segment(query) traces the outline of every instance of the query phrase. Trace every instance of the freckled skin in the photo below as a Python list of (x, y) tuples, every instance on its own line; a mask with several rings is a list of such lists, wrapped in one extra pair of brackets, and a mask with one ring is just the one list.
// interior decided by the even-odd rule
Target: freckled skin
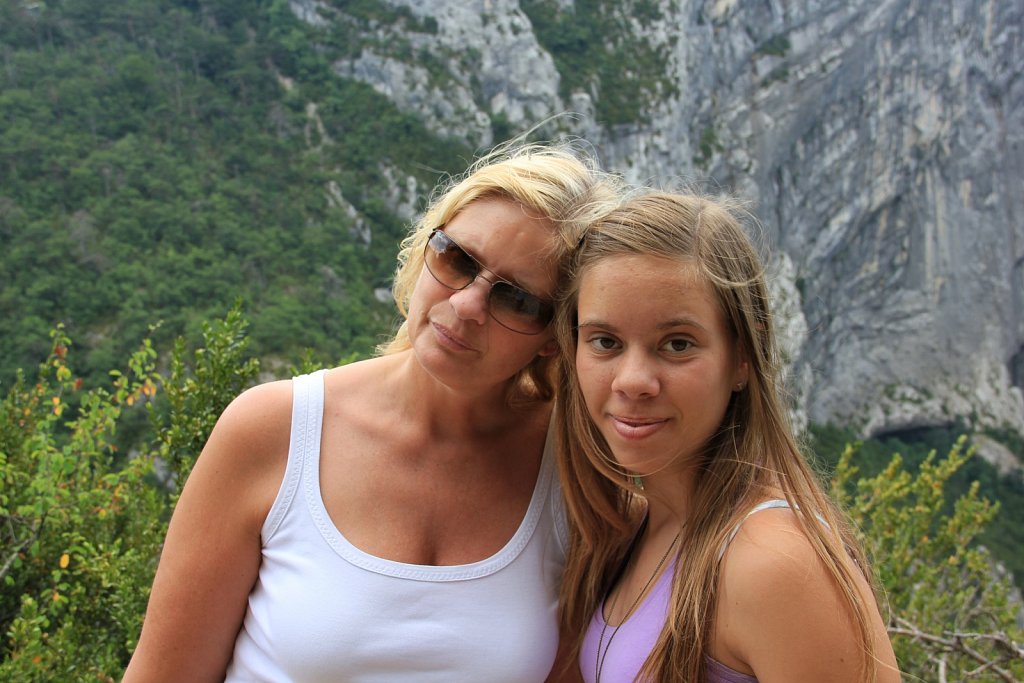
[(645, 475), (685, 465), (716, 431), (724, 415), (734, 386), (745, 378), (745, 368), (737, 353), (731, 332), (709, 285), (697, 277), (692, 265), (679, 260), (648, 256), (623, 255), (602, 260), (586, 272), (581, 284), (578, 307), (580, 328), (576, 359), (582, 389), (590, 414), (610, 445), (618, 462), (629, 470)]

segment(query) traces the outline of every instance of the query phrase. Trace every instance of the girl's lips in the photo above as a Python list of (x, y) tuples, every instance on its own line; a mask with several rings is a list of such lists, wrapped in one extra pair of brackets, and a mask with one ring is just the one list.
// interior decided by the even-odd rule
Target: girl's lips
[(657, 432), (667, 424), (668, 419), (642, 418), (634, 418), (612, 415), (610, 415), (612, 424), (617, 434), (623, 438), (633, 440), (646, 438)]
[(457, 336), (448, 328), (433, 321), (431, 324), (436, 334), (436, 336), (444, 347), (458, 351), (473, 351), (476, 350), (461, 338)]

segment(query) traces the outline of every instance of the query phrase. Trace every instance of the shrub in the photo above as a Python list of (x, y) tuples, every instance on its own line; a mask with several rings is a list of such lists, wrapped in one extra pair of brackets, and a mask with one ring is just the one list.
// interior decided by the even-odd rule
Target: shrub
[(977, 481), (955, 501), (951, 512), (947, 512), (946, 487), (952, 477), (974, 454), (963, 449), (967, 439), (963, 436), (942, 460), (932, 451), (914, 474), (906, 469), (899, 454), (893, 455), (887, 467), (875, 476), (859, 479), (853, 462), (857, 447), (848, 446), (840, 458), (832, 481), (833, 493), (851, 515), (871, 558), (888, 602), (888, 627), (905, 680), (994, 680), (1017, 681), (1024, 677), (1024, 651), (1020, 649), (1021, 634), (1015, 623), (1020, 605), (1009, 600), (1013, 588), (1008, 575), (997, 570), (987, 550), (974, 542), (997, 513), (999, 506), (979, 496)]
[[(70, 365), (71, 341), (60, 327), (53, 332), (52, 352), (40, 367), (35, 382), (27, 382), (21, 372), (0, 406), (0, 627), (0, 681), (118, 680), (138, 638), (166, 526), (175, 497), (155, 474), (155, 465), (166, 466), (182, 482), (219, 414), (234, 395), (254, 380), (258, 363), (243, 356), (246, 349), (245, 324), (237, 307), (222, 321), (204, 327), (204, 344), (188, 358), (180, 340), (172, 355), (170, 376), (165, 378), (156, 371), (157, 353), (147, 339), (131, 357), (124, 371), (111, 371), (111, 386), (85, 390)], [(150, 411), (152, 428), (124, 455), (118, 445), (118, 429), (142, 410)]]

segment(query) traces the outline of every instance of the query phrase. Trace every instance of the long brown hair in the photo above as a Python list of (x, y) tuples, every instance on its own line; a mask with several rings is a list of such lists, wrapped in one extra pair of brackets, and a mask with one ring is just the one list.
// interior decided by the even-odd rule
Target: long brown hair
[[(538, 213), (556, 226), (553, 251), (548, 256), (557, 268), (558, 282), (564, 277), (566, 265), (585, 228), (614, 205), (621, 196), (621, 185), (618, 177), (601, 171), (580, 145), (571, 141), (552, 143), (527, 143), (518, 138), (498, 147), (472, 164), (461, 176), (454, 177), (436, 192), (436, 196), (401, 244), (393, 287), (393, 295), (401, 317), (407, 318), (408, 305), (423, 267), (423, 250), (431, 231), (445, 225), (472, 202), (490, 198), (500, 198), (510, 200)], [(554, 394), (552, 365), (555, 356), (538, 356), (528, 365), (519, 371), (511, 383), (508, 402), (512, 405), (551, 400)], [(378, 353), (394, 353), (410, 348), (407, 325), (404, 321), (392, 339), (378, 347)]]
[(613, 454), (587, 412), (575, 367), (577, 301), (581, 280), (596, 262), (614, 255), (635, 254), (665, 257), (691, 263), (712, 288), (750, 373), (746, 388), (734, 393), (721, 424), (702, 455), (696, 492), (680, 547), (686, 547), (686, 561), (676, 563), (667, 622), (641, 673), (642, 680), (705, 682), (717, 602), (721, 557), (731, 533), (755, 504), (782, 492), (805, 534), (843, 594), (862, 645), (864, 680), (873, 680), (876, 665), (871, 620), (875, 604), (863, 604), (850, 558), (867, 574), (868, 563), (842, 512), (835, 506), (801, 452), (789, 422), (781, 387), (779, 360), (762, 263), (743, 227), (742, 212), (732, 200), (643, 190), (589, 229), (571, 264), (569, 275), (558, 297), (559, 311), (555, 325), (562, 356), (559, 371), (560, 400), (559, 415), (560, 471), (573, 530), (562, 591), (561, 618), (564, 633), (577, 634), (573, 649), (575, 662), (589, 621), (609, 588), (612, 573), (623, 560), (644, 507), (637, 491), (614, 465)]

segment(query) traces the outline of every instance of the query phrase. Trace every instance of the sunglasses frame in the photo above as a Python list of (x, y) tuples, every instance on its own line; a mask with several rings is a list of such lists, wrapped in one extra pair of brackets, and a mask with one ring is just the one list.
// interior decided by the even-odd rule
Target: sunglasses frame
[[(453, 291), (461, 291), (469, 287), (485, 272), (491, 275), (494, 279), (483, 277), (490, 285), (487, 296), (487, 307), (488, 315), (501, 326), (511, 331), (521, 334), (534, 336), (542, 333), (548, 328), (554, 316), (554, 306), (552, 302), (540, 297), (517, 285), (497, 276), (444, 231), (442, 226), (432, 230), (425, 243), (423, 255), (423, 266), (439, 284)], [(526, 295), (538, 303), (540, 312), (548, 311), (543, 317), (548, 318), (540, 328), (534, 331), (527, 331), (515, 328), (495, 315), (494, 310), (495, 306), (492, 299), (495, 289), (498, 285), (503, 285), (520, 294), (516, 296)], [(436, 256), (442, 254), (432, 244), (436, 236), (442, 236), (449, 244), (448, 249), (453, 247), (458, 250), (471, 262), (476, 265), (476, 271), (461, 288), (454, 286), (442, 280), (429, 266), (430, 257), (427, 253), (432, 251)]]

